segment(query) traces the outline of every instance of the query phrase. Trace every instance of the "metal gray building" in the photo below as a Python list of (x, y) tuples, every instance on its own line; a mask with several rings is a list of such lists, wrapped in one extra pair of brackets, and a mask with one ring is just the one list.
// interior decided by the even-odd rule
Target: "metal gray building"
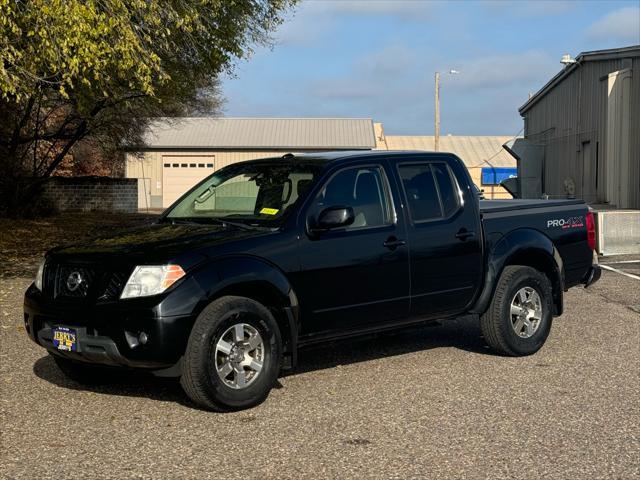
[(565, 59), (566, 66), (523, 105), (518, 109), (524, 120), (524, 141), (519, 148), (512, 148), (519, 157), (519, 176), (524, 197), (547, 195), (551, 198), (581, 198), (593, 205), (623, 209), (640, 209), (640, 45), (628, 47), (580, 53), (575, 60)]

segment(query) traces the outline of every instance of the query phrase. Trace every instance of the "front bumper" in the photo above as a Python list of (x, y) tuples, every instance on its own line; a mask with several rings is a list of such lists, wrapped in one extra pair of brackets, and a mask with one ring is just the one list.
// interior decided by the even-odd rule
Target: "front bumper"
[[(177, 323), (190, 323), (190, 318), (175, 318), (172, 325), (165, 319), (143, 322), (138, 321), (136, 327), (132, 329), (130, 325), (114, 326), (108, 329), (96, 329), (72, 320), (59, 320), (25, 313), (25, 327), (34, 341), (55, 355), (78, 361), (104, 365), (156, 370), (166, 369), (175, 365), (184, 353), (190, 330), (176, 327)], [(76, 333), (77, 351), (59, 351), (53, 344), (53, 329), (57, 326), (64, 326), (74, 329)], [(145, 344), (131, 339), (137, 339), (143, 331), (148, 339)]]
[(583, 278), (582, 282), (586, 288), (595, 283), (600, 279), (602, 273), (602, 269), (599, 265), (593, 264), (589, 269)]
[[(190, 333), (198, 312), (194, 301), (188, 302), (184, 298), (198, 298), (199, 287), (189, 280), (168, 295), (129, 301), (120, 301), (103, 304), (77, 304), (57, 302), (41, 294), (33, 285), (26, 292), (24, 302), (24, 326), (31, 339), (53, 354), (78, 361), (104, 365), (157, 370), (162, 370), (175, 366), (184, 354)], [(77, 351), (60, 351), (53, 346), (53, 330), (57, 325), (75, 329), (77, 338)]]
[(164, 367), (163, 361), (157, 364), (153, 361), (127, 358), (120, 352), (120, 348), (112, 338), (107, 336), (87, 334), (87, 327), (83, 327), (71, 326), (76, 330), (77, 347), (77, 351), (64, 351), (56, 349), (53, 343), (53, 325), (46, 324), (43, 328), (39, 329), (36, 334), (38, 343), (53, 354), (73, 360), (105, 365), (145, 368)]

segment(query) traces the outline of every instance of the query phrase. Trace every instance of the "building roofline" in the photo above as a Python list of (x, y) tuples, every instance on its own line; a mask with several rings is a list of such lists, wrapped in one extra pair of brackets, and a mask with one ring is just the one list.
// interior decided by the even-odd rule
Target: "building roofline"
[[(512, 134), (481, 135), (468, 135), (448, 134), (443, 135), (439, 135), (441, 139), (446, 138), (454, 138), (458, 139), (461, 138), (493, 138), (504, 137), (513, 138)], [(385, 137), (390, 138), (427, 138), (431, 139), (434, 138), (434, 135), (413, 135), (391, 134), (385, 134)]]
[(633, 45), (633, 46), (603, 50), (588, 51), (580, 53), (576, 58), (576, 62), (565, 67), (554, 76), (540, 89), (521, 106), (518, 110), (521, 116), (558, 84), (580, 66), (583, 62), (640, 56), (640, 45)]
[(323, 150), (338, 149), (343, 150), (376, 148), (376, 138), (373, 119), (369, 117), (288, 117), (227, 117), (204, 116), (200, 117), (162, 117), (148, 118), (148, 123), (140, 143), (123, 146), (128, 149), (166, 149), (209, 150), (214, 149), (227, 150), (240, 148), (244, 150)]
[(362, 120), (373, 121), (372, 117), (265, 117), (236, 117), (214, 116), (205, 116), (190, 116), (168, 117), (149, 117), (150, 122), (159, 121), (170, 121), (193, 120), (198, 119), (221, 120)]
[(289, 145), (277, 146), (260, 146), (240, 147), (232, 145), (230, 146), (214, 146), (206, 145), (202, 146), (166, 145), (157, 146), (135, 145), (122, 147), (122, 150), (128, 152), (163, 151), (187, 151), (210, 152), (252, 152), (256, 151), (261, 152), (303, 152), (308, 153), (328, 151), (350, 151), (357, 150), (368, 151), (375, 147), (353, 146), (334, 146), (330, 147), (324, 146), (293, 146)]

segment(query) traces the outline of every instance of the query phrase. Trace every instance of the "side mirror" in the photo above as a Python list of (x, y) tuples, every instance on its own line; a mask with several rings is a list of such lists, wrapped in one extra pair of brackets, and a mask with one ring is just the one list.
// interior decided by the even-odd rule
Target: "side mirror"
[(339, 206), (333, 206), (322, 210), (314, 224), (310, 230), (313, 233), (319, 233), (336, 228), (345, 227), (353, 224), (355, 217), (353, 209), (351, 207)]

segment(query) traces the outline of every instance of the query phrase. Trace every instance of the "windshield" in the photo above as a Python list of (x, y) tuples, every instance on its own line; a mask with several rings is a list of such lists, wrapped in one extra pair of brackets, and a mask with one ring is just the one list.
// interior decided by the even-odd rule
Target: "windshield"
[(193, 189), (182, 199), (172, 206), (165, 218), (173, 220), (187, 219), (194, 221), (220, 220), (262, 226), (279, 226), (298, 199), (302, 197), (312, 184), (321, 167), (316, 164), (304, 164), (287, 162), (259, 163), (248, 162), (243, 164), (236, 164), (223, 169), (204, 180)]

